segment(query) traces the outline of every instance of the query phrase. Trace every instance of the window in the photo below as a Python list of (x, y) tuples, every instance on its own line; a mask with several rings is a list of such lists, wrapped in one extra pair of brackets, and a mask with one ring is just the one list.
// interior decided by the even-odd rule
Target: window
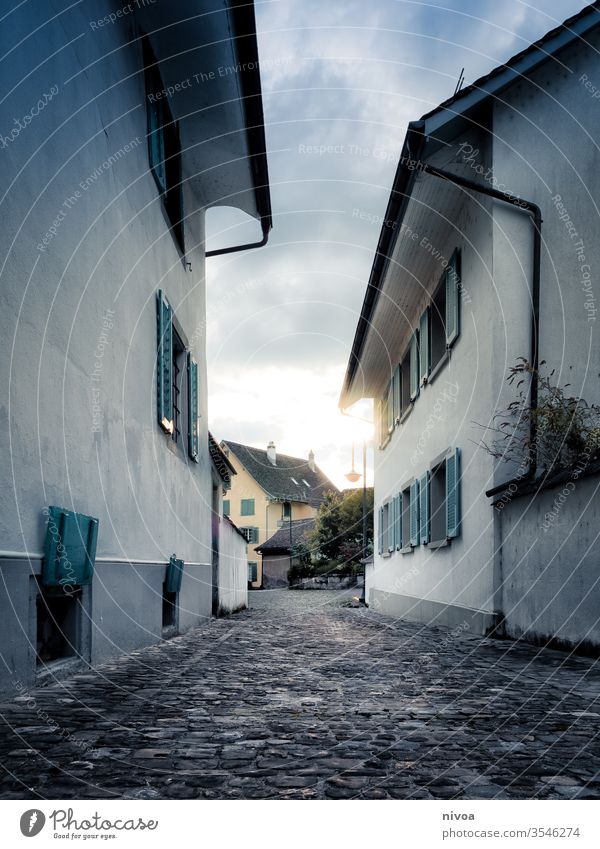
[(304, 479), (302, 479), (302, 483), (309, 488), (311, 488), (311, 484), (310, 486), (309, 482)]
[(199, 462), (198, 391), (197, 363), (187, 350), (179, 332), (175, 329), (173, 311), (163, 292), (159, 290), (157, 294), (157, 415), (160, 426), (164, 432), (171, 435), (173, 442), (181, 446), (183, 451), (182, 429), (187, 423), (187, 448), (189, 457), (195, 462)]
[(296, 479), (292, 477), (291, 476), (291, 480), (296, 486), (300, 486), (299, 485)]
[(242, 516), (250, 516), (255, 515), (255, 499), (241, 499), (241, 512), (240, 510)]
[(173, 328), (172, 335), (172, 422), (173, 426), (172, 433), (173, 442), (179, 442), (181, 434), (181, 414), (183, 401), (182, 388), (182, 378), (183, 364), (185, 360), (185, 348), (178, 333)]
[(223, 516), (228, 517), (230, 516), (230, 501), (224, 499), (223, 502)]
[(446, 317), (446, 276), (444, 275), (433, 298), (430, 313), (430, 320), (431, 326), (430, 330), (431, 344), (431, 369), (434, 369), (446, 354), (447, 349), (446, 344), (446, 329), (445, 325)]
[(241, 533), (245, 536), (248, 543), (253, 544), (258, 543), (259, 539), (259, 529), (255, 527), (241, 527), (240, 529)]
[(163, 96), (164, 86), (156, 58), (150, 46), (149, 40), (146, 36), (143, 41), (143, 55), (144, 59), (149, 165), (165, 207), (173, 235), (182, 253), (184, 252), (183, 213), (181, 162), (181, 150), (178, 127), (172, 116), (167, 99)]
[(410, 543), (410, 487), (408, 487), (402, 491), (400, 504), (401, 512), (401, 518), (400, 522), (401, 532), (401, 543), (402, 547), (408, 547)]
[(420, 540), (423, 544), (443, 542), (459, 536), (461, 520), (461, 498), (460, 449), (455, 449), (422, 476), (418, 482), (419, 492), (419, 524)]
[(428, 379), (431, 370), (430, 347), (431, 338), (430, 329), (430, 309), (428, 306), (422, 314), (420, 319), (419, 334), (419, 382), (421, 386), (425, 385)]
[(431, 527), (431, 539), (434, 541), (440, 541), (446, 539), (446, 479), (446, 459), (431, 470), (430, 487)]
[(248, 561), (248, 582), (253, 583), (257, 581), (258, 563), (255, 561)]
[(288, 520), (291, 518), (291, 503), (289, 502), (284, 502), (282, 506), (282, 518)]

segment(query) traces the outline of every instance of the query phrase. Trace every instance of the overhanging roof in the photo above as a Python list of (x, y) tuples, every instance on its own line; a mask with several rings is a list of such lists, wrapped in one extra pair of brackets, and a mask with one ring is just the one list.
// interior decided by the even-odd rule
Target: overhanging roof
[(418, 172), (415, 166), (419, 160), (429, 157), (460, 132), (460, 126), (478, 124), (477, 117), (485, 106), (515, 82), (526, 77), (543, 64), (556, 58), (558, 53), (578, 41), (585, 40), (585, 35), (600, 25), (600, 2), (595, 2), (570, 18), (524, 50), (422, 116), (420, 120), (409, 123), (386, 211), (364, 300), (356, 331), (339, 402), (343, 410), (364, 396), (353, 385), (359, 373), (359, 367), (374, 314), (401, 228)]
[(254, 8), (253, 2), (233, 0), (156, 0), (153, 4), (141, 5), (136, 12), (139, 25), (149, 38), (158, 63), (165, 88), (169, 91), (168, 103), (175, 120), (179, 122), (184, 178), (190, 183), (201, 206), (233, 206), (260, 220), (265, 233), (272, 225), (266, 146)]

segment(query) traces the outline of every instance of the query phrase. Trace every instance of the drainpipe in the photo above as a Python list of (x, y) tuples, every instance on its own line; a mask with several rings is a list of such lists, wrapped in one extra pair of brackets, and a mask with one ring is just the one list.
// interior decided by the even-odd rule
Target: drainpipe
[(247, 243), (242, 245), (213, 250), (205, 253), (206, 258), (238, 252), (262, 247), (266, 245), (268, 241), (269, 233), (271, 226), (269, 220), (263, 217), (261, 221), (263, 236), (260, 241), (252, 243)]
[[(502, 192), (423, 162), (419, 162), (417, 169), (465, 188), (488, 196), (508, 204), (519, 210), (526, 212), (531, 216), (534, 231), (532, 293), (531, 336), (531, 350), (530, 359), (533, 370), (530, 389), (530, 410), (536, 409), (538, 401), (539, 332), (541, 248), (541, 231), (542, 219), (540, 207), (533, 202), (521, 198), (508, 192)], [(530, 441), (533, 451), (530, 456), (526, 473), (486, 491), (486, 496), (491, 497), (507, 489), (513, 484), (534, 477), (536, 470), (536, 461), (535, 448), (537, 432), (535, 417), (530, 415)]]

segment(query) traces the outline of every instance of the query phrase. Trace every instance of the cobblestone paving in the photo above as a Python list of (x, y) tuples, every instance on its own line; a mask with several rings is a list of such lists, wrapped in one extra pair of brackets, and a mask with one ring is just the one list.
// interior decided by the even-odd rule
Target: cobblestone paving
[(600, 798), (600, 680), (597, 661), (512, 643), (478, 639), (460, 632), (396, 621), (369, 610), (344, 608), (340, 594), (319, 591), (251, 593), (252, 610), (212, 622), (187, 634), (0, 705), (3, 730), (0, 739), (0, 795), (4, 798), (442, 798)]

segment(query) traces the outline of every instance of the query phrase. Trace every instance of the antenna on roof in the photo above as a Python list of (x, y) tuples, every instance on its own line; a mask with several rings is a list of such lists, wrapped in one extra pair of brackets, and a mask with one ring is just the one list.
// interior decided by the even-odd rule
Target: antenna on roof
[(462, 87), (464, 80), (464, 66), (461, 70), (456, 86), (453, 96), (457, 96), (456, 95)]

